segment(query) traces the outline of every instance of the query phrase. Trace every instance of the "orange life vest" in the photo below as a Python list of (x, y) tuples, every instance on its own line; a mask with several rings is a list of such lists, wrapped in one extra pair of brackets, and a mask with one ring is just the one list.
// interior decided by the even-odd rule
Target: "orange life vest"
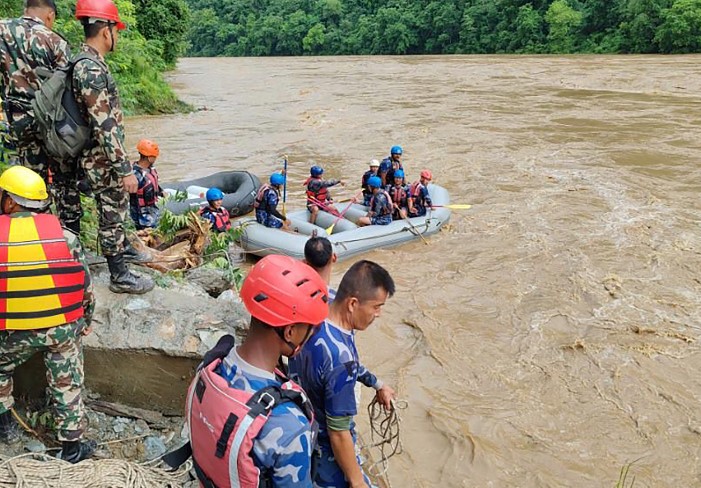
[(60, 222), (55, 216), (46, 214), (27, 216), (0, 215), (0, 330), (28, 330), (49, 328), (73, 322), (83, 317), (83, 298), (86, 272), (80, 262), (74, 258), (65, 239)]
[(389, 192), (391, 196), (391, 201), (395, 204), (401, 207), (404, 202), (405, 204), (407, 197), (407, 192), (403, 186), (392, 186)]

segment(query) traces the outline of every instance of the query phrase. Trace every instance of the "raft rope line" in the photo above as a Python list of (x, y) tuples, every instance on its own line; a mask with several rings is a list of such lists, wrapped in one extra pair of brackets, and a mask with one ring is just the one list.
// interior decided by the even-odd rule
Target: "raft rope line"
[(400, 437), (400, 430), (401, 418), (399, 411), (407, 408), (408, 404), (405, 400), (392, 400), (392, 408), (388, 411), (380, 404), (376, 396), (368, 406), (368, 413), (370, 422), (371, 440), (370, 445), (364, 446), (371, 454), (373, 449), (378, 450), (380, 454), (379, 459), (371, 464), (367, 465), (367, 471), (372, 475), (383, 479), (389, 488), (392, 488), (388, 473), (389, 467), (389, 459), (395, 455), (402, 453), (403, 449)]

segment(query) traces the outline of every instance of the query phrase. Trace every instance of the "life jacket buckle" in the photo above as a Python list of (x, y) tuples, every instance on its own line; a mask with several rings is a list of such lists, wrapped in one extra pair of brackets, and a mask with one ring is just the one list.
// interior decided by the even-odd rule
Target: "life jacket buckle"
[(267, 392), (263, 392), (265, 393), (262, 393), (258, 401), (259, 405), (265, 402), (265, 411), (269, 410), (274, 406), (276, 402), (274, 397)]

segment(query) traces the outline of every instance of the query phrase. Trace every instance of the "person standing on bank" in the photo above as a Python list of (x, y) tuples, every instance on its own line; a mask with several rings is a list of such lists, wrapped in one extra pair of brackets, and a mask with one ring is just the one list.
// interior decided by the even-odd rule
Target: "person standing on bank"
[(138, 181), (127, 158), (124, 142), (123, 116), (116, 84), (103, 57), (115, 49), (119, 36), (119, 31), (125, 28), (114, 3), (110, 0), (78, 0), (76, 6), (76, 17), (83, 25), (85, 40), (80, 51), (89, 55), (89, 59), (79, 61), (75, 66), (72, 79), (74, 95), (84, 117), (92, 128), (92, 142), (87, 145), (79, 160), (94, 195), (99, 215), (99, 241), (111, 274), (110, 290), (116, 293), (143, 294), (153, 289), (155, 283), (149, 277), (136, 275), (129, 270), (125, 261), (125, 236), (124, 227), (129, 205), (129, 194), (138, 192)]
[(54, 0), (26, 0), (24, 14), (21, 18), (0, 20), (0, 81), (4, 112), (10, 128), (10, 135), (16, 146), (20, 163), (40, 174), (51, 190), (61, 223), (76, 233), (80, 234), (80, 219), (82, 215), (79, 191), (77, 187), (77, 169), (74, 161), (59, 161), (49, 156), (37, 134), (31, 102), (42, 81), (50, 76), (52, 72), (67, 65), (70, 59), (69, 45), (62, 37), (51, 30), (56, 18), (56, 6)]
[(364, 367), (360, 361), (355, 342), (355, 332), (366, 330), (380, 314), (385, 301), (395, 293), (394, 281), (386, 270), (374, 262), (364, 260), (355, 263), (343, 276), (334, 300), (330, 305), (328, 317), (311, 339), (305, 345), (297, 356), (292, 357), (289, 362), (290, 376), (301, 385), (310, 397), (319, 426), (319, 446), (317, 470), (313, 481), (315, 488), (366, 488), (372, 485), (363, 471), (356, 453), (356, 437), (354, 417), (358, 412), (355, 390), (357, 382), (375, 389), (378, 400), (386, 409), (390, 409), (395, 392)]
[(0, 309), (0, 442), (11, 443), (19, 440), (19, 429), (12, 413), (14, 402), (12, 377), (15, 369), (27, 361), (36, 353), (43, 353), (58, 440), (63, 444), (59, 456), (66, 461), (76, 463), (90, 456), (96, 446), (94, 442), (81, 442), (85, 426), (81, 392), (84, 378), (83, 367), (82, 336), (89, 334), (94, 307), (94, 301), (89, 271), (78, 237), (70, 230), (63, 230), (60, 222), (54, 215), (42, 213), (50, 204), (44, 181), (38, 173), (21, 166), (12, 166), (0, 175), (0, 286), (3, 305)]

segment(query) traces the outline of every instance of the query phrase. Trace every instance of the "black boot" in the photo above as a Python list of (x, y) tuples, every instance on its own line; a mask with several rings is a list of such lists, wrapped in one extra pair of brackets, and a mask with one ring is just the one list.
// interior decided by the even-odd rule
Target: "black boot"
[(17, 422), (13, 416), (11, 411), (7, 411), (7, 412), (0, 414), (0, 442), (8, 443), (8, 444), (16, 442), (20, 440), (20, 431)]
[(109, 288), (113, 293), (119, 293), (142, 294), (152, 290), (155, 284), (151, 278), (147, 276), (139, 276), (130, 272), (126, 265), (123, 254), (106, 257), (111, 276)]
[(125, 247), (123, 255), (126, 262), (139, 263), (143, 263), (150, 262), (151, 258), (148, 254), (140, 252), (136, 249), (129, 243)]
[(97, 442), (90, 440), (85, 442), (79, 441), (62, 441), (62, 450), (58, 453), (56, 457), (72, 464), (75, 464), (92, 456), (97, 448)]

